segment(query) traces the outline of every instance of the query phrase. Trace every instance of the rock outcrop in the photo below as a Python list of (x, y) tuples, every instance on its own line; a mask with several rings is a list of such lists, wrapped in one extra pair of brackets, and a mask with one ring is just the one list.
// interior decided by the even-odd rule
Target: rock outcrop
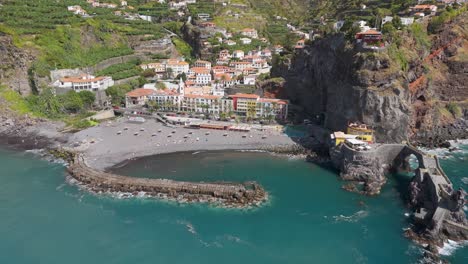
[(468, 46), (468, 27), (466, 21), (467, 14), (462, 14), (439, 32), (428, 37), (432, 43), (432, 47), (414, 52), (418, 40), (406, 31), (402, 37), (405, 41), (401, 48), (413, 53), (408, 59), (408, 68), (403, 70), (395, 59), (388, 42), (386, 49), (375, 51), (364, 51), (348, 41), (340, 34), (329, 35), (314, 41), (303, 49), (297, 50), (292, 57), (277, 59), (271, 74), (286, 80), (282, 94), (292, 101), (291, 111), (294, 112), (297, 122), (305, 118), (316, 120), (331, 130), (344, 130), (349, 122), (359, 121), (374, 126), (377, 142), (398, 143), (407, 140), (430, 147), (443, 145), (448, 139), (468, 138), (468, 124), (466, 120), (468, 92), (466, 88), (468, 62), (465, 57)]

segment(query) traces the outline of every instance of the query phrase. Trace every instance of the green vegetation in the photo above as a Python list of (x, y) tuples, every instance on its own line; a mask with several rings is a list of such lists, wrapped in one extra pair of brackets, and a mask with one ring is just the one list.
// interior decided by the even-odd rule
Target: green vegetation
[(20, 114), (27, 114), (36, 117), (43, 117), (63, 121), (69, 126), (76, 129), (82, 129), (87, 127), (96, 125), (96, 121), (86, 120), (82, 120), (94, 114), (88, 111), (90, 110), (95, 99), (95, 95), (91, 92), (85, 91), (78, 93), (71, 91), (65, 94), (56, 96), (51, 88), (43, 88), (43, 92), (38, 95), (31, 95), (24, 97), (12, 90), (3, 86), (0, 86), (0, 97), (4, 99), (7, 102), (10, 109)]
[(40, 114), (36, 113), (32, 113), (32, 111), (29, 104), (24, 99), (20, 94), (4, 86), (0, 85), (0, 97), (7, 101), (9, 105), (12, 110), (17, 112), (20, 114), (24, 114), (31, 113), (35, 116), (40, 116)]
[(111, 97), (111, 101), (113, 105), (120, 106), (124, 104), (125, 104), (125, 94), (130, 91), (142, 85), (146, 82), (143, 77), (143, 79), (133, 80), (125, 84), (119, 85), (115, 85), (106, 89), (106, 94)]
[(431, 33), (435, 33), (439, 31), (442, 27), (445, 24), (452, 20), (459, 15), (467, 11), (467, 8), (468, 7), (464, 6), (459, 8), (455, 8), (449, 7), (436, 17), (432, 18), (428, 26), (428, 31)]
[(115, 64), (95, 73), (98, 76), (111, 76), (114, 80), (118, 80), (136, 76), (142, 73), (143, 71), (139, 65), (141, 61), (137, 59), (135, 59), (128, 62), (119, 64)]
[[(5, 0), (0, 11), (0, 31), (12, 35), (15, 45), (21, 48), (37, 49), (40, 53), (31, 70), (40, 76), (47, 76), (50, 70), (57, 68), (72, 68), (90, 66), (109, 58), (116, 57), (133, 53), (132, 49), (127, 45), (127, 36), (143, 35), (148, 38), (158, 38), (164, 34), (160, 25), (141, 20), (127, 20), (112, 13), (116, 10), (105, 8), (94, 8), (83, 0), (65, 0), (61, 1), (49, 0)], [(85, 18), (75, 15), (67, 10), (67, 6), (79, 4), (93, 17)], [(141, 1), (130, 1), (137, 4)]]
[(446, 109), (456, 118), (458, 118), (462, 116), (462, 110), (460, 106), (455, 103), (451, 102), (446, 105)]
[(190, 63), (191, 60), (193, 60), (193, 51), (191, 46), (187, 43), (178, 37), (173, 37), (172, 40), (173, 43), (178, 52)]

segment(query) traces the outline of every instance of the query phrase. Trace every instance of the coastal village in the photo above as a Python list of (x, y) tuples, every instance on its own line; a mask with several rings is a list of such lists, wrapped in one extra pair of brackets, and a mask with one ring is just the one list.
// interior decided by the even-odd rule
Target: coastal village
[[(324, 182), (318, 177), (333, 175), (343, 180), (342, 189), (362, 195), (373, 196), (381, 193), (393, 205), (379, 217), (387, 217), (395, 209), (400, 215), (391, 218), (405, 227), (403, 235), (424, 247), (424, 258), (440, 261), (439, 247), (448, 242), (468, 240), (465, 191), (445, 173), (440, 159), (415, 145), (420, 143), (410, 136), (421, 126), (417, 106), (443, 107), (437, 114), (448, 120), (466, 118), (466, 108), (457, 109), (451, 98), (437, 95), (429, 86), (424, 94), (413, 87), (422, 79), (434, 80), (430, 67), (423, 63), (408, 70), (416, 60), (424, 62), (435, 57), (438, 64), (448, 59), (442, 54), (449, 45), (443, 38), (455, 36), (451, 43), (467, 34), (453, 31), (435, 32), (466, 10), (468, 0), (345, 1), (344, 13), (340, 1), (313, 1), (317, 6), (290, 5), (292, 1), (254, 1), (234, 0), (61, 0), (54, 6), (45, 1), (25, 1), (19, 4), (8, 1), (0, 4), (0, 41), (5, 37), (0, 55), (7, 53), (15, 63), (0, 65), (0, 104), (8, 105), (0, 114), (0, 133), (8, 141), (43, 149), (39, 153), (45, 157), (64, 161), (66, 183), (76, 184), (78, 188), (70, 190), (62, 178), (43, 177), (55, 187), (54, 198), (66, 195), (74, 210), (83, 205), (94, 211), (106, 209), (101, 221), (123, 216), (127, 218), (108, 228), (128, 229), (123, 236), (133, 239), (139, 225), (147, 220), (150, 225), (168, 225), (189, 233), (191, 243), (200, 243), (206, 251), (237, 244), (258, 246), (253, 237), (243, 240), (252, 231), (234, 230), (213, 235), (187, 221), (193, 215), (167, 213), (160, 219), (161, 213), (175, 204), (202, 203), (226, 208), (247, 209), (263, 206), (272, 200), (279, 200), (292, 191), (298, 193), (281, 201), (292, 224), (304, 229), (304, 239), (310, 239), (311, 219), (322, 213), (323, 227), (334, 228), (357, 222), (371, 210), (382, 210), (383, 205), (358, 196), (336, 196), (346, 202), (350, 199), (355, 205), (344, 205), (346, 212), (319, 205), (324, 210), (313, 214), (309, 203), (299, 194), (322, 195), (310, 187), (321, 188), (327, 184), (337, 188), (335, 179)], [(174, 202), (163, 206), (137, 202), (151, 211), (158, 208), (156, 224), (153, 215), (133, 221), (136, 210), (128, 210), (129, 203), (114, 210), (115, 201), (84, 197), (83, 190), (99, 195), (109, 195), (120, 198), (155, 198)], [(270, 182), (281, 178), (290, 185), (277, 187), (243, 165), (237, 166), (236, 155), (242, 156), (250, 166), (257, 166)], [(424, 46), (423, 52), (410, 59), (399, 48), (409, 48), (395, 43), (408, 41), (414, 49)], [(31, 4), (40, 18), (34, 26), (21, 9)], [(153, 179), (122, 170), (133, 161), (141, 172), (150, 171)], [(272, 163), (254, 163), (259, 151), (271, 154)], [(404, 172), (403, 179), (392, 179), (392, 186), (383, 189), (392, 171)], [(156, 158), (164, 166), (152, 167), (141, 158), (165, 154)], [(240, 178), (230, 178), (230, 169), (224, 163), (241, 168)], [(265, 241), (280, 235), (265, 228)], [(288, 168), (298, 167), (297, 160), (306, 162), (299, 173)], [(463, 62), (453, 60), (448, 67), (463, 68)], [(34, 177), (32, 188), (54, 189), (41, 186)], [(37, 57), (21, 50), (25, 47), (32, 47)], [(154, 249), (147, 238), (141, 248)], [(247, 210), (232, 217), (246, 219)], [(461, 56), (466, 56), (465, 43), (460, 44)], [(203, 176), (191, 174), (192, 164)], [(437, 30), (430, 30), (433, 21), (439, 22)], [(15, 82), (3, 82), (7, 73)], [(353, 248), (352, 255), (367, 256)], [(272, 252), (268, 245), (257, 252)], [(279, 158), (285, 158), (286, 166), (281, 168)], [(277, 175), (267, 172), (266, 167), (278, 171)], [(277, 209), (274, 201), (267, 206)], [(447, 152), (457, 151), (451, 145)], [(418, 101), (412, 109), (413, 97)], [(267, 253), (269, 260), (277, 257)], [(438, 116), (427, 115), (432, 121)], [(52, 13), (42, 16), (50, 8)], [(340, 7), (329, 7), (330, 2)], [(385, 253), (394, 254), (394, 248)]]
[[(189, 17), (187, 22), (192, 22), (201, 32), (200, 38), (203, 50), (220, 50), (213, 56), (204, 60), (200, 59), (194, 60), (182, 56), (143, 62), (137, 66), (152, 77), (151, 82), (126, 93), (123, 104), (113, 106), (118, 109), (123, 107), (134, 112), (150, 112), (167, 113), (165, 118), (179, 116), (178, 120), (189, 120), (188, 116), (204, 119), (233, 122), (260, 122), (268, 124), (274, 121), (286, 123), (291, 112), (288, 100), (272, 96), (264, 97), (254, 93), (234, 92), (238, 87), (256, 87), (259, 81), (270, 75), (273, 56), (282, 54), (287, 49), (300, 52), (307, 47), (307, 43), (321, 37), (321, 32), (314, 30), (307, 32), (288, 23), (286, 24), (287, 30), (296, 35), (298, 40), (290, 47), (272, 44), (254, 28), (246, 28), (236, 31), (230, 31), (217, 25), (209, 13), (198, 13), (193, 17)], [(438, 14), (438, 9), (455, 4), (463, 4), (464, 0), (440, 0), (436, 5), (419, 1), (397, 16), (383, 16), (372, 25), (363, 20), (352, 21), (352, 27), (357, 28), (354, 37), (356, 47), (375, 52), (386, 48), (388, 44), (384, 34), (380, 29), (385, 29), (385, 24), (392, 24), (397, 27), (409, 26), (414, 23), (421, 23)], [(95, 76), (88, 74), (82, 74), (78, 76), (66, 76), (56, 81), (53, 85), (58, 89), (71, 89), (77, 92), (87, 90), (102, 94), (99, 98), (105, 97), (104, 91), (114, 83), (111, 76)], [(344, 143), (362, 150), (369, 149), (369, 144), (374, 144), (373, 129), (363, 124), (349, 125), (346, 132), (337, 131), (330, 135), (331, 144), (337, 145)], [(151, 17), (131, 15), (124, 11), (135, 9), (123, 0), (119, 5), (88, 0), (93, 7), (116, 9), (113, 15), (124, 16), (128, 19), (139, 19), (151, 21)], [(185, 16), (189, 5), (197, 4), (196, 0), (188, 1), (171, 1), (167, 3), (169, 8), (175, 10), (180, 17)], [(82, 16), (89, 16), (80, 6), (69, 6), (68, 10)], [(338, 20), (332, 24), (333, 30), (340, 31), (348, 21)], [(366, 10), (366, 5), (360, 5), (361, 10)], [(241, 14), (231, 14), (235, 19)], [(191, 123), (179, 121), (187, 126)], [(167, 4), (161, 0), (159, 4)], [(277, 17), (280, 21), (285, 18)], [(330, 21), (323, 21), (324, 25)]]

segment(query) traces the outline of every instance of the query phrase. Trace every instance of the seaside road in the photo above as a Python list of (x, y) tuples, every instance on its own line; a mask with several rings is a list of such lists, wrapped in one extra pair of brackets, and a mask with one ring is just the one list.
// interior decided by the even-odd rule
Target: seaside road
[(228, 150), (285, 148), (297, 146), (293, 140), (283, 133), (273, 130), (263, 131), (253, 130), (249, 132), (240, 132), (199, 129), (189, 129), (181, 127), (173, 128), (164, 126), (153, 119), (141, 124), (128, 122), (124, 117), (117, 120), (106, 122), (94, 127), (75, 133), (70, 140), (72, 148), (81, 145), (78, 149), (83, 151), (84, 156), (88, 165), (97, 169), (105, 169), (131, 158), (167, 153), (187, 151), (208, 150)]

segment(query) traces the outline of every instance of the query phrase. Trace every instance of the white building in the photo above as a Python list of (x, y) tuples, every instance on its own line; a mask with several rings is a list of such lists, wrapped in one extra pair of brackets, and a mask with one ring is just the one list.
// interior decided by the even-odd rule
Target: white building
[(189, 71), (189, 63), (179, 60), (171, 60), (173, 59), (166, 61), (166, 69), (171, 69), (172, 71), (174, 76), (176, 76), (183, 73), (187, 74)]
[(252, 40), (249, 38), (241, 38), (240, 40), (243, 45), (247, 45), (252, 43)]
[(240, 50), (235, 50), (232, 55), (233, 58), (242, 59), (244, 58), (244, 51)]
[(148, 96), (148, 100), (154, 102), (159, 110), (179, 110), (180, 108), (181, 102), (184, 96), (180, 94), (173, 90), (167, 89), (164, 90), (157, 90), (152, 93)]
[(243, 77), (243, 81), (244, 85), (255, 85), (257, 76), (255, 75), (246, 75)]
[(250, 28), (246, 28), (242, 30), (241, 35), (252, 38), (256, 39), (257, 37), (258, 39), (258, 33), (256, 29)]
[(203, 85), (211, 83), (212, 77), (210, 72), (211, 71), (203, 67), (194, 67), (189, 70), (189, 75), (191, 76), (195, 76), (195, 83), (198, 85)]
[(55, 82), (54, 82), (53, 86), (57, 88), (69, 89), (73, 90), (77, 92), (86, 90), (89, 91), (100, 91), (105, 90), (109, 87), (114, 85), (114, 81), (113, 81), (112, 77), (106, 76), (96, 77), (88, 74), (84, 74), (80, 76), (71, 77), (67, 77), (61, 78)]
[(194, 64), (195, 67), (204, 68), (209, 69), (207, 70), (211, 70), (212, 65), (211, 62), (202, 60), (197, 60)]
[(202, 95), (188, 94), (190, 95), (185, 95), (183, 99), (182, 104), (181, 110), (185, 111), (202, 113), (219, 114), (221, 111), (221, 96), (213, 95)]

